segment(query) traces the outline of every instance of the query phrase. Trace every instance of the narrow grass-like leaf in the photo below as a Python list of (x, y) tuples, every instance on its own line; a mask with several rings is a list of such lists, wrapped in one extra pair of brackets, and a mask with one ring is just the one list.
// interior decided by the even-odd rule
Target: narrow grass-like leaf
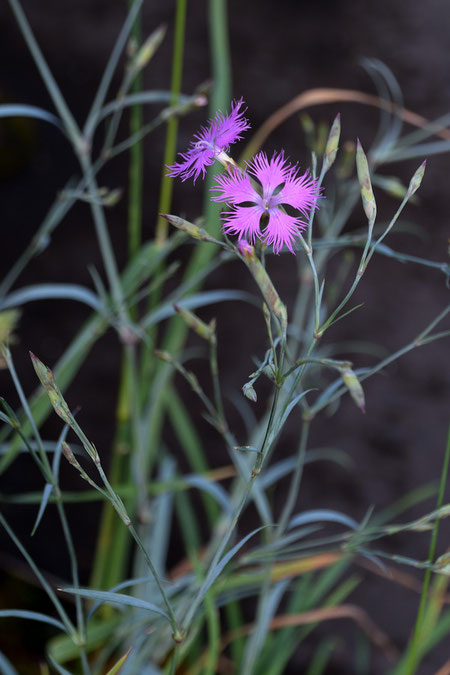
[(339, 640), (334, 637), (323, 639), (319, 644), (312, 658), (305, 675), (323, 675), (327, 667), (333, 652), (339, 644)]
[(340, 523), (354, 530), (359, 530), (359, 523), (347, 515), (334, 510), (322, 509), (318, 509), (316, 510), (306, 511), (298, 514), (289, 520), (288, 529), (308, 523), (321, 522), (323, 521)]
[[(179, 306), (186, 309), (194, 309), (226, 301), (230, 301), (239, 300), (259, 307), (259, 301), (251, 294), (247, 292), (230, 289), (229, 290), (207, 291), (194, 294), (176, 301)], [(173, 307), (174, 299), (172, 298), (168, 302), (160, 304), (158, 308), (146, 316), (141, 322), (141, 326), (146, 329), (176, 314)]]
[(60, 119), (53, 114), (39, 107), (25, 104), (4, 104), (0, 106), (0, 118), (17, 117), (29, 117), (42, 120), (50, 123), (57, 127), (59, 130), (64, 131), (64, 127)]
[(0, 412), (0, 420), (1, 420), (11, 426), (14, 427), (12, 420), (4, 414), (5, 413)]
[(64, 630), (69, 634), (74, 641), (78, 641), (79, 637), (75, 628), (68, 616), (64, 608), (55, 593), (53, 589), (47, 581), (21, 542), (16, 536), (14, 532), (0, 511), (0, 522), (24, 558), (38, 579), (43, 588), (52, 602), (59, 615), (64, 626)]
[(242, 668), (241, 672), (247, 674), (252, 672), (257, 659), (260, 654), (266, 638), (272, 620), (277, 610), (282, 598), (288, 587), (290, 580), (286, 579), (274, 585), (264, 597), (260, 598), (260, 604), (258, 608), (258, 612), (256, 624), (247, 642), (244, 654)]
[[(109, 641), (111, 641), (123, 618), (116, 613), (113, 618), (99, 620), (90, 620), (87, 632), (85, 648), (86, 652), (88, 653), (102, 646)], [(47, 651), (57, 662), (64, 663), (68, 661), (79, 657), (79, 649), (77, 645), (73, 643), (70, 637), (65, 635), (59, 635), (51, 639), (47, 644)]]
[(200, 476), (192, 475), (186, 475), (183, 480), (189, 485), (197, 488), (211, 495), (222, 508), (225, 513), (229, 515), (232, 511), (232, 507), (227, 493), (219, 484), (211, 482)]
[(48, 482), (43, 489), (42, 498), (38, 512), (31, 534), (32, 537), (35, 533), (39, 525), (41, 520), (44, 513), (54, 486)]
[(51, 664), (60, 675), (73, 675), (68, 670), (63, 667), (62, 667), (49, 653), (48, 658)]
[[(208, 471), (208, 466), (203, 445), (197, 430), (185, 406), (178, 393), (170, 383), (166, 388), (166, 402), (167, 414), (192, 470), (197, 473)], [(216, 504), (208, 495), (202, 494), (204, 505), (211, 526), (215, 521), (219, 512)]]
[(130, 654), (131, 648), (112, 666), (111, 670), (110, 668), (106, 674), (107, 675), (116, 675), (124, 664)]
[(61, 631), (66, 632), (66, 628), (62, 622), (50, 616), (37, 612), (25, 610), (12, 610), (0, 610), (0, 618), (8, 618), (12, 617), (24, 619), (34, 620), (43, 623), (49, 624), (54, 626), (60, 629)]
[(67, 593), (90, 599), (99, 600), (105, 603), (122, 606), (127, 606), (150, 611), (158, 614), (170, 621), (167, 613), (156, 605), (125, 594), (94, 590), (68, 587), (61, 588), (61, 590)]
[(1, 675), (19, 675), (18, 671), (17, 671), (6, 657), (1, 651), (0, 653), (0, 671)]
[(308, 389), (295, 396), (286, 407), (281, 417), (276, 426), (277, 431), (283, 427), (287, 419), (292, 411), (302, 398), (309, 393), (313, 389)]
[(13, 292), (0, 301), (0, 310), (20, 306), (27, 303), (42, 300), (49, 300), (60, 299), (77, 301), (87, 305), (96, 311), (100, 312), (104, 310), (103, 304), (96, 294), (94, 294), (91, 290), (80, 285), (72, 284), (66, 284), (51, 283), (47, 284), (38, 284), (31, 286), (24, 287)]
[(210, 573), (206, 584), (202, 587), (200, 597), (202, 599), (208, 590), (227, 565), (235, 555), (246, 543), (252, 537), (263, 529), (265, 529), (265, 525), (255, 529), (248, 534), (229, 551), (225, 554)]
[[(149, 91), (142, 91), (130, 94), (119, 99), (113, 101), (105, 105), (100, 112), (98, 119), (99, 122), (112, 114), (120, 110), (137, 105), (160, 103), (170, 103), (171, 98), (171, 94), (169, 91), (159, 90), (153, 90)], [(192, 102), (192, 96), (188, 95), (180, 95), (178, 101), (179, 104), (188, 104)]]

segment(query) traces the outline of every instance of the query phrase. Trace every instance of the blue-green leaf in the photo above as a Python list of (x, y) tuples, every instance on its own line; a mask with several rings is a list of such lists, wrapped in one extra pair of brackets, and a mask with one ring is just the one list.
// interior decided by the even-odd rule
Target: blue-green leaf
[(42, 613), (32, 611), (24, 610), (16, 610), (13, 609), (9, 610), (0, 610), (0, 618), (7, 618), (11, 617), (28, 619), (35, 620), (40, 622), (49, 624), (54, 626), (65, 632), (66, 632), (66, 628), (62, 622), (52, 617), (46, 615)]
[(110, 604), (114, 604), (122, 606), (129, 606), (154, 612), (164, 617), (170, 621), (168, 615), (161, 608), (154, 604), (125, 594), (115, 593), (111, 592), (69, 587), (60, 589), (65, 592), (83, 597), (96, 600)]
[(5, 104), (0, 106), (0, 118), (15, 117), (29, 117), (42, 120), (50, 123), (54, 125), (62, 131), (64, 131), (64, 127), (60, 119), (51, 113), (41, 108), (34, 106), (23, 104)]
[(2, 652), (0, 652), (0, 671), (1, 675), (19, 675), (17, 671), (15, 669), (10, 662)]
[(87, 305), (96, 311), (101, 312), (103, 309), (103, 305), (97, 296), (91, 290), (80, 285), (72, 284), (45, 283), (24, 287), (13, 292), (0, 301), (0, 310), (18, 306), (31, 302), (40, 300), (59, 299), (68, 299), (81, 302)]
[(43, 492), (42, 498), (36, 519), (31, 534), (32, 537), (34, 535), (38, 527), (44, 513), (50, 497), (53, 490), (53, 485), (49, 483), (46, 483)]
[(306, 511), (296, 515), (289, 521), (288, 529), (291, 529), (300, 525), (324, 521), (340, 523), (354, 530), (359, 529), (359, 524), (353, 519), (345, 514), (337, 511), (325, 509), (318, 509), (316, 510)]
[(201, 292), (182, 299), (172, 299), (145, 317), (141, 324), (143, 328), (147, 328), (175, 314), (173, 306), (174, 302), (184, 309), (194, 309), (226, 301), (238, 300), (257, 305), (260, 304), (256, 300), (254, 295), (243, 291), (231, 290), (224, 290)]

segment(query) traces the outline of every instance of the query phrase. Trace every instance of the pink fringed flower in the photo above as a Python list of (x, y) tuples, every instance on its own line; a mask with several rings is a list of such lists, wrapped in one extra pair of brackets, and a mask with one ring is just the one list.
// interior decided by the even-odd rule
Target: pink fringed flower
[[(297, 167), (286, 162), (283, 152), (275, 153), (269, 162), (266, 153), (260, 152), (247, 164), (245, 172), (241, 173), (237, 168), (231, 167), (228, 172), (215, 178), (217, 185), (210, 189), (218, 193), (212, 197), (213, 201), (227, 203), (231, 210), (222, 214), (224, 218), (223, 228), (226, 233), (238, 235), (239, 239), (247, 239), (253, 244), (256, 238), (262, 239), (268, 246), (272, 246), (275, 253), (279, 254), (284, 245), (294, 254), (293, 246), (295, 238), (307, 225), (306, 221), (312, 209), (317, 208), (317, 200), (320, 195), (320, 190), (315, 180), (307, 172), (300, 176)], [(291, 207), (302, 214), (303, 218), (291, 215), (280, 209), (281, 205)], [(253, 186), (250, 176), (256, 178), (261, 187), (260, 193)]]
[(250, 128), (248, 121), (243, 116), (245, 110), (240, 110), (243, 104), (243, 98), (233, 102), (231, 112), (224, 115), (219, 111), (206, 127), (202, 127), (199, 132), (195, 134), (186, 153), (178, 153), (183, 160), (167, 167), (170, 171), (167, 175), (173, 177), (180, 176), (183, 181), (193, 176), (195, 183), (201, 172), (203, 179), (206, 174), (206, 167), (212, 165), (221, 152), (228, 152), (230, 145), (242, 138), (241, 133)]

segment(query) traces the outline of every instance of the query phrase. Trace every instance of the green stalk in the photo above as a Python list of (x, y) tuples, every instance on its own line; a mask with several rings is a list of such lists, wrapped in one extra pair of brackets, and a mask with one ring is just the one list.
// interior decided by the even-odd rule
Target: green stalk
[[(210, 112), (213, 116), (219, 108), (223, 110), (229, 105), (231, 95), (230, 58), (228, 42), (228, 25), (226, 9), (227, 5), (226, 0), (209, 0), (209, 13), (210, 43), (214, 84), (210, 100)], [(148, 424), (147, 434), (149, 451), (146, 460), (145, 472), (147, 476), (154, 461), (156, 449), (159, 445), (159, 438), (164, 418), (164, 411), (165, 405), (163, 387), (153, 387), (153, 400), (151, 418)], [(184, 344), (187, 334), (188, 328), (178, 317), (174, 317), (169, 323), (162, 348), (172, 354), (177, 354)], [(202, 270), (215, 255), (217, 250), (216, 246), (209, 244), (196, 246), (186, 270), (185, 279), (192, 278)], [(206, 189), (204, 211), (209, 233), (213, 236), (218, 235), (220, 230), (219, 205), (212, 202), (209, 197), (209, 191)], [(160, 377), (162, 381), (170, 377), (171, 366), (162, 363), (157, 366), (154, 381)], [(205, 188), (209, 186), (212, 175), (208, 173)], [(190, 290), (194, 294), (201, 284), (196, 284)]]
[[(124, 578), (131, 542), (126, 532), (117, 521), (112, 505), (107, 501), (103, 506), (101, 520), (91, 578), (91, 585), (96, 588), (110, 588)], [(130, 459), (132, 448), (130, 424), (133, 412), (131, 392), (136, 388), (132, 378), (132, 370), (125, 345), (122, 357), (122, 362), (116, 414), (116, 428), (112, 451), (110, 470), (111, 482), (114, 487), (130, 479)], [(141, 243), (142, 217), (143, 155), (142, 138), (131, 146), (129, 156), (128, 238), (128, 256), (129, 262), (138, 253)], [(131, 106), (129, 128), (131, 137), (142, 128), (143, 112), (141, 104)], [(141, 42), (141, 16), (138, 12), (131, 30), (131, 36), (137, 49)], [(131, 91), (135, 93), (140, 91), (142, 86), (142, 74), (140, 70), (133, 80)], [(132, 308), (129, 313), (134, 320), (137, 316), (136, 308)], [(133, 512), (133, 507), (128, 500), (126, 509)], [(135, 0), (129, 0), (130, 11), (135, 4)], [(112, 610), (105, 608), (106, 613)], [(136, 349), (131, 345), (129, 349)]]
[(79, 148), (81, 141), (81, 133), (75, 120), (67, 105), (42, 53), (24, 13), (18, 0), (9, 0), (10, 6), (15, 16), (23, 36), (32, 55), (36, 65), (47, 88), (49, 94), (64, 124), (67, 134), (75, 149)]
[(75, 645), (80, 646), (81, 644), (81, 638), (68, 616), (62, 605), (52, 588), (48, 583), (31, 557), (20, 541), (16, 536), (6, 520), (0, 512), (0, 524), (4, 527), (8, 534), (31, 568), (54, 606), (62, 622), (65, 626), (68, 634)]
[[(406, 675), (412, 675), (415, 671), (420, 662), (420, 655), (418, 659), (421, 645), (421, 631), (427, 602), (428, 590), (431, 578), (431, 569), (429, 568), (425, 571), (420, 602), (413, 636), (406, 664), (405, 671)], [(444, 502), (444, 498), (450, 460), (450, 425), (449, 427), (446, 448), (442, 468), (440, 486), (436, 505), (436, 509), (440, 509)], [(431, 538), (428, 559), (430, 565), (433, 563), (435, 555), (439, 528), (439, 519), (436, 519)]]
[[(181, 90), (183, 67), (183, 58), (186, 23), (187, 0), (177, 0), (175, 20), (175, 30), (171, 82), (171, 107), (177, 104)], [(178, 119), (174, 117), (168, 120), (165, 147), (158, 213), (170, 213), (170, 209), (173, 187), (173, 179), (166, 175), (167, 171), (166, 166), (173, 164), (175, 159), (178, 128)], [(162, 246), (168, 236), (168, 223), (165, 219), (158, 215), (155, 240), (158, 246)]]
[[(131, 259), (139, 250), (141, 244), (142, 234), (142, 198), (143, 176), (143, 144), (141, 139), (136, 142), (130, 149), (128, 219), (128, 258)], [(138, 132), (143, 126), (143, 108), (142, 104), (134, 104), (130, 110), (130, 119), (129, 126), (130, 136)], [(141, 16), (139, 12), (131, 30), (131, 36), (137, 48), (140, 46), (142, 37), (141, 22)], [(143, 83), (142, 70), (135, 75), (131, 88), (131, 93), (137, 93), (141, 91)], [(133, 0), (129, 0), (130, 7), (134, 4)]]

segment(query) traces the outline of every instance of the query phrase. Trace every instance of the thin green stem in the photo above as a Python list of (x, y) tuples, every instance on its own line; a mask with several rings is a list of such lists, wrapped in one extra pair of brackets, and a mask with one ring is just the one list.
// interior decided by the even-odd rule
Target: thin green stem
[(79, 646), (82, 643), (80, 637), (76, 629), (72, 623), (55, 593), (46, 580), (38, 568), (29, 554), (15, 534), (2, 514), (0, 512), (0, 522), (33, 571), (52, 602), (61, 619), (65, 626), (67, 631), (74, 643)]
[(95, 198), (98, 192), (98, 188), (91, 162), (88, 156), (81, 152), (78, 156), (86, 182), (88, 192), (92, 199), (90, 205), (99, 244), (114, 303), (122, 323), (122, 329), (128, 322), (128, 315), (125, 303), (116, 261), (107, 226), (103, 208)]
[(4, 353), (5, 358), (8, 370), (10, 374), (24, 411), (26, 417), (30, 425), (38, 447), (40, 462), (40, 467), (42, 468), (44, 477), (46, 481), (53, 484), (53, 478), (51, 469), (47, 454), (44, 449), (41, 437), (38, 429), (32, 414), (16, 371), (8, 348)]
[(303, 472), (305, 458), (310, 427), (310, 421), (306, 420), (303, 420), (297, 456), (297, 460), (295, 469), (289, 488), (288, 493), (278, 525), (277, 534), (279, 537), (285, 530), (294, 508), (298, 497), (299, 489)]
[[(184, 48), (186, 26), (187, 0), (177, 0), (176, 6), (174, 43), (172, 64), (171, 87), (171, 106), (177, 105), (181, 90)], [(173, 180), (167, 176), (167, 166), (173, 163), (175, 159), (178, 128), (178, 119), (174, 117), (168, 121), (164, 154), (158, 213), (169, 213), (173, 188)], [(158, 215), (155, 240), (158, 246), (162, 246), (167, 237), (168, 229), (168, 221)]]
[[(419, 665), (418, 656), (421, 644), (421, 633), (427, 601), (429, 586), (432, 572), (429, 567), (425, 572), (423, 581), (421, 597), (411, 644), (406, 665), (406, 674), (411, 675), (415, 672), (418, 665)], [(436, 510), (443, 506), (450, 461), (450, 426), (449, 426), (445, 453), (442, 467), (440, 485), (436, 505)], [(430, 565), (433, 563), (436, 550), (439, 527), (439, 519), (436, 519), (433, 529), (430, 544), (428, 559)]]
[[(138, 140), (130, 149), (129, 166), (129, 189), (128, 212), (128, 254), (130, 259), (137, 253), (141, 245), (142, 231), (142, 202), (143, 170), (144, 166), (143, 159), (143, 147), (142, 140)], [(142, 128), (143, 118), (143, 108), (142, 104), (136, 104), (131, 107), (130, 112), (129, 130), (131, 136), (137, 132)], [(141, 42), (141, 18), (139, 13), (132, 28), (132, 35), (135, 45), (139, 46)], [(143, 80), (141, 70), (135, 76), (131, 87), (131, 91), (137, 93), (142, 89)]]
[(66, 103), (42, 53), (24, 13), (18, 0), (9, 0), (10, 6), (15, 16), (23, 36), (32, 55), (38, 69), (56, 108), (63, 122), (68, 135), (75, 148), (79, 146), (81, 139), (81, 133), (75, 120)]
[(134, 0), (130, 10), (117, 39), (112, 51), (90, 110), (87, 117), (84, 127), (84, 134), (86, 138), (90, 138), (96, 126), (99, 114), (104, 102), (120, 57), (141, 7), (143, 0)]
[(183, 633), (178, 626), (172, 607), (166, 594), (158, 573), (141, 539), (131, 522), (129, 523), (128, 528), (136, 543), (141, 551), (148, 566), (153, 576), (166, 608), (169, 616), (173, 631), (173, 636), (175, 641), (178, 642), (183, 639)]
[[(72, 578), (73, 584), (76, 589), (80, 588), (77, 559), (72, 537), (65, 512), (59, 489), (56, 491), (57, 497), (57, 508), (62, 527), (65, 540), (70, 561)], [(75, 601), (77, 621), (77, 628), (81, 639), (80, 652), (83, 670), (85, 674), (90, 672), (86, 662), (86, 654), (83, 646), (86, 640), (86, 631), (82, 600), (81, 596), (75, 594)]]

